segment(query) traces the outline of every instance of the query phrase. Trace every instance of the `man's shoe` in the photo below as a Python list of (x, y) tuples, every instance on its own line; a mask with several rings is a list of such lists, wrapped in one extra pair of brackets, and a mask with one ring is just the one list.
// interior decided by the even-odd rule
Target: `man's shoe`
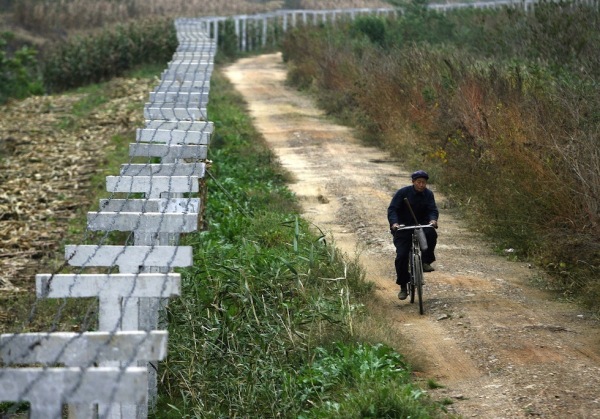
[(400, 300), (404, 300), (406, 299), (408, 295), (407, 290), (406, 288), (401, 288), (400, 293), (399, 291), (398, 297)]
[(429, 264), (423, 263), (423, 271), (426, 272), (432, 272), (436, 270)]

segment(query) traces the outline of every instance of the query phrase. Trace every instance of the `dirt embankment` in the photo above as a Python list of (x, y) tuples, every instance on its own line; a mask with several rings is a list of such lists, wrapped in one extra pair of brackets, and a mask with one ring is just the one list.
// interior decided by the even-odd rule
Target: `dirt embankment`
[(514, 418), (537, 416), (552, 418), (600, 418), (600, 324), (582, 310), (532, 286), (531, 282), (542, 275), (535, 268), (495, 255), (481, 238), (454, 216), (440, 193), (435, 194), (441, 209), (436, 271), (425, 275), (426, 314), (420, 317), (417, 307), (398, 300), (393, 267), (394, 250), (388, 230), (386, 215), (387, 206), (395, 190), (408, 183), (408, 173), (383, 152), (360, 145), (350, 129), (330, 123), (308, 98), (284, 86), (285, 70), (279, 53), (241, 60), (226, 69), (226, 74), (246, 100), (257, 127), (263, 134), (283, 165), (297, 179), (291, 186), (303, 205), (304, 216), (332, 235), (338, 247), (350, 255), (358, 254), (370, 280), (377, 285), (376, 301), (371, 308), (390, 321), (384, 330), (374, 331), (385, 341), (396, 342), (407, 350), (421, 377), (434, 380), (445, 387), (429, 392), (436, 398), (448, 398), (453, 400), (450, 410), (465, 417)]

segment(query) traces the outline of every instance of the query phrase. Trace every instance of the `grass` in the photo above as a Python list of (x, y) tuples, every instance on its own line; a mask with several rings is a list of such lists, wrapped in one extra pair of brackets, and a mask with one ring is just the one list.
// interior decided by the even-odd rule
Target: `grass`
[(427, 382), (427, 388), (432, 389), (444, 388), (445, 387), (432, 379), (428, 379)]
[(104, 85), (100, 84), (95, 84), (78, 89), (73, 92), (76, 95), (80, 96), (80, 99), (73, 103), (71, 107), (71, 112), (67, 115), (63, 116), (56, 126), (57, 130), (70, 130), (74, 131), (80, 128), (80, 124), (85, 123), (86, 118), (98, 107), (108, 102), (109, 98), (104, 95)]

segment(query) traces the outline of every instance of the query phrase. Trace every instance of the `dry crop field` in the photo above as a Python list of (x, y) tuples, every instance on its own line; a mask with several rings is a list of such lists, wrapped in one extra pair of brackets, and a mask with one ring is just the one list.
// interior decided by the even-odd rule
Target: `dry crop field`
[[(99, 103), (83, 116), (78, 116), (80, 105), (99, 93), (71, 93), (60, 95), (38, 96), (0, 106), (4, 116), (0, 121), (0, 326), (3, 333), (21, 329), (21, 322), (26, 319), (35, 298), (35, 274), (56, 271), (64, 259), (63, 248), (65, 243), (82, 243), (86, 211), (93, 209), (101, 195), (99, 188), (105, 175), (117, 173), (115, 168), (107, 168), (108, 162), (115, 153), (119, 143), (128, 143), (136, 128), (143, 125), (142, 106), (154, 83), (153, 79), (119, 78), (103, 85), (104, 103)], [(43, 314), (30, 319), (32, 331), (43, 318)]]
[(152, 17), (163, 17), (226, 16), (240, 14), (253, 14), (272, 11), (283, 8), (302, 9), (322, 9), (380, 7), (390, 7), (389, 3), (382, 0), (230, 0), (127, 0), (120, 1), (102, 0), (60, 0), (51, 2), (36, 0), (22, 0), (9, 7), (12, 11), (11, 24), (30, 30), (50, 32), (59, 35), (69, 31), (98, 27), (109, 24), (120, 23), (128, 20)]

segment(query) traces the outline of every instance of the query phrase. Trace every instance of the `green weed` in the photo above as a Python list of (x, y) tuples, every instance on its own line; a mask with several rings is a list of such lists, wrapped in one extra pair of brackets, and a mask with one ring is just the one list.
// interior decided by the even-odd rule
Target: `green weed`
[(428, 379), (427, 382), (427, 388), (432, 389), (444, 388), (445, 387), (432, 379)]
[(4, 32), (0, 34), (0, 104), (4, 103), (10, 98), (24, 98), (32, 94), (41, 94), (43, 91), (42, 83), (38, 75), (37, 66), (37, 51), (33, 48), (24, 46), (13, 53), (8, 52), (8, 43), (15, 36), (10, 32)]

